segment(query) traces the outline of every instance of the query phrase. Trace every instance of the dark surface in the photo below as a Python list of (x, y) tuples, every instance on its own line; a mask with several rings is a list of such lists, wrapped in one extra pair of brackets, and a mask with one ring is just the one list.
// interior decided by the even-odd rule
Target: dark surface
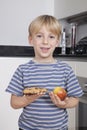
[(79, 129), (80, 130), (87, 130), (87, 104), (80, 102), (79, 105), (79, 119), (78, 117), (79, 121), (78, 123)]
[[(5, 57), (33, 57), (34, 56), (34, 52), (33, 47), (27, 46), (5, 46), (1, 45), (0, 48), (0, 56)], [(66, 54), (64, 55), (61, 54), (61, 48), (59, 47), (57, 47), (54, 52), (53, 56), (56, 57), (70, 57), (75, 58), (76, 57), (80, 58), (83, 57), (87, 58), (87, 54), (70, 54), (70, 48), (66, 48)]]

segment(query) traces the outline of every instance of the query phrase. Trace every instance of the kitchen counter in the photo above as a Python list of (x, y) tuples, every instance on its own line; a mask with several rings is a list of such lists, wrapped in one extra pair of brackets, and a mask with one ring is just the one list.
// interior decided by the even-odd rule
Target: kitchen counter
[[(0, 45), (0, 56), (7, 57), (33, 57), (34, 56), (34, 52), (33, 47), (29, 46), (10, 46)], [(82, 59), (80, 58), (84, 59), (83, 58), (87, 59), (87, 54), (77, 54), (79, 55), (75, 54), (70, 54), (70, 48), (66, 48), (66, 54), (64, 55), (61, 54), (61, 48), (60, 47), (56, 47), (56, 48), (53, 55), (54, 57), (67, 58), (71, 58), (72, 56), (72, 60), (76, 58)]]

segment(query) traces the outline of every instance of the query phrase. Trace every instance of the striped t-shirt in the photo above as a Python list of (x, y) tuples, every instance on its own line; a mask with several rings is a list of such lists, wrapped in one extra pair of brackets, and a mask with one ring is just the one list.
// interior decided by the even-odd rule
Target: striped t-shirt
[[(20, 65), (16, 70), (10, 82), (8, 87), (7, 87), (6, 91), (16, 95), (18, 96), (22, 96), (23, 95), (23, 91), (25, 87), (32, 87), (34, 86), (47, 88), (49, 92), (50, 91), (54, 91), (53, 90), (56, 86), (60, 86), (64, 88), (67, 92), (68, 96), (78, 97), (82, 96), (83, 93), (81, 87), (80, 87), (77, 79), (71, 67), (67, 64), (61, 61), (57, 61), (56, 63), (50, 64), (46, 64), (36, 63), (32, 60), (28, 62), (28, 63)], [(66, 130), (65, 128), (67, 127), (68, 117), (66, 109), (60, 108), (59, 108), (53, 104), (48, 93), (46, 93), (46, 94), (39, 98), (29, 105), (23, 108), (23, 112), (21, 114), (19, 118), (19, 122), (18, 123), (19, 127), (23, 129), (24, 130)]]

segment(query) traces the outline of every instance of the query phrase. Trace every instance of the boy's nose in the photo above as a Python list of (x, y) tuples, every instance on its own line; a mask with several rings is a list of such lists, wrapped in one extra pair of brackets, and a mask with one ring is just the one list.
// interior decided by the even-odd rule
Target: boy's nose
[(47, 45), (48, 43), (49, 42), (45, 42), (43, 43)]
[(43, 43), (46, 44), (48, 44), (48, 39), (46, 38), (45, 37)]

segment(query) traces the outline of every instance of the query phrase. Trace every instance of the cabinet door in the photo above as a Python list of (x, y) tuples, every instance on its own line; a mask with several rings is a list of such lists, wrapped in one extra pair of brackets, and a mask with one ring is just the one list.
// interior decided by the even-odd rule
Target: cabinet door
[(68, 115), (69, 115), (68, 120), (68, 130), (76, 130), (76, 108), (69, 108), (71, 109), (67, 109)]
[(76, 75), (80, 77), (87, 78), (87, 62), (76, 62)]
[(59, 19), (67, 17), (73, 15), (86, 11), (87, 11), (87, 0), (54, 0), (54, 13), (55, 17), (57, 17)]
[(76, 74), (78, 77), (79, 83), (83, 90), (87, 92), (87, 62), (83, 62), (85, 61), (81, 62), (76, 62)]

